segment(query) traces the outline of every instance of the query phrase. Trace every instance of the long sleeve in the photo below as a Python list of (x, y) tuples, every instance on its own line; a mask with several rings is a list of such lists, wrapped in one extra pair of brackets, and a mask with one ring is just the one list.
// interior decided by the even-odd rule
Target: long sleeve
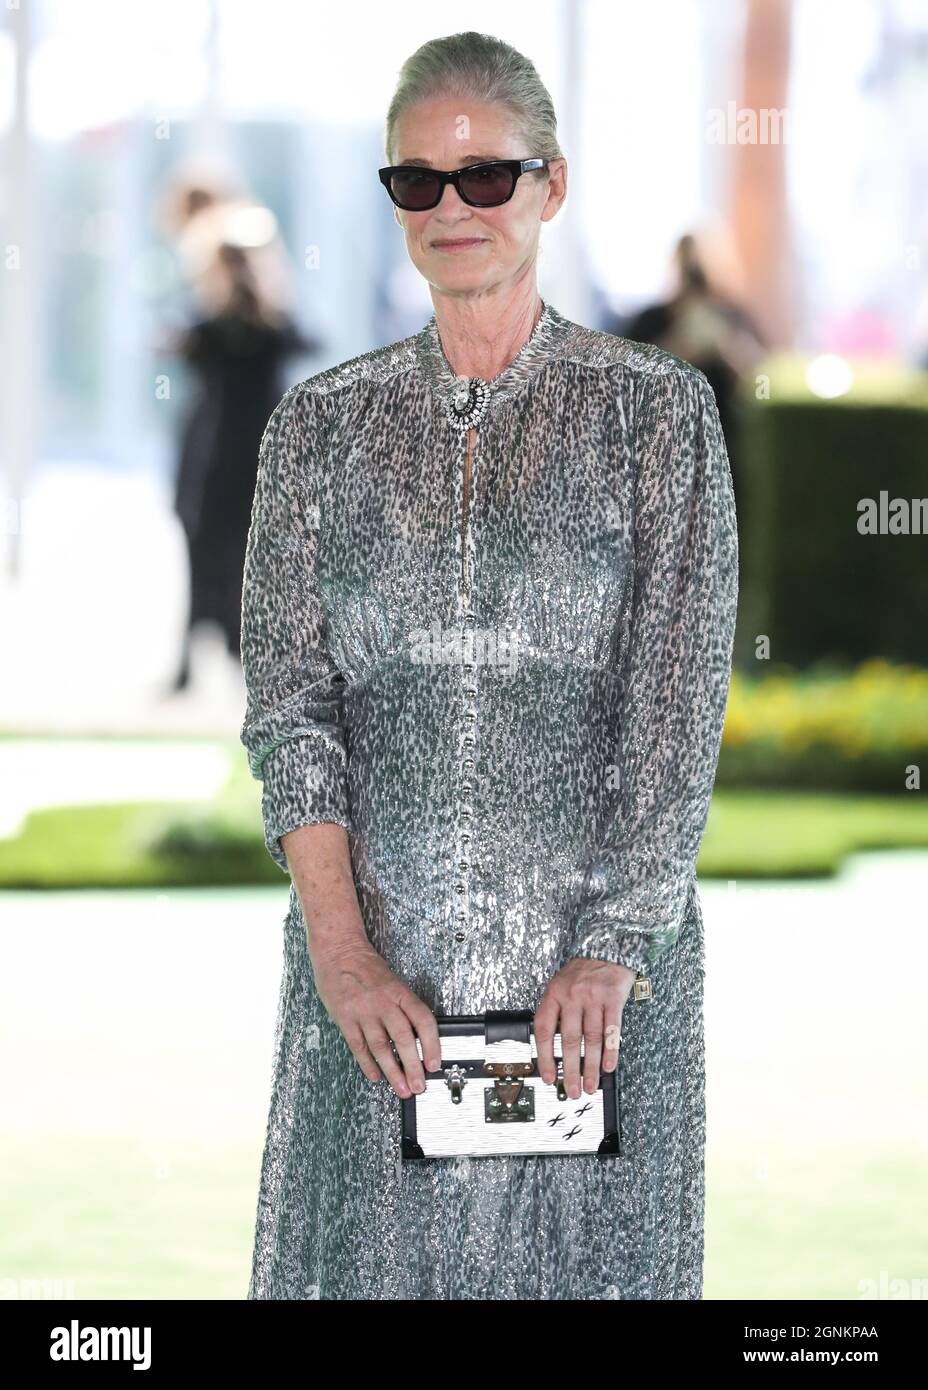
[(263, 434), (244, 565), (242, 600), (242, 662), (247, 695), (245, 716), (240, 737), (245, 746), (252, 775), (263, 782), (262, 809), (267, 849), (284, 873), (289, 869), (279, 838), (288, 831), (312, 822), (334, 822), (350, 828), (342, 695), (344, 680), (329, 650), (327, 621), (316, 576), (316, 557), (320, 523), (319, 472), (325, 452), (327, 399), (298, 384), (287, 392), (272, 412)]
[(681, 929), (714, 784), (730, 678), (738, 589), (738, 548), (735, 507), (729, 462), (713, 390), (702, 372), (686, 364), (646, 379), (637, 409), (634, 587), (620, 699), (617, 787), (604, 832), (588, 865), (575, 906), (569, 955), (608, 960), (644, 972), (674, 943)]

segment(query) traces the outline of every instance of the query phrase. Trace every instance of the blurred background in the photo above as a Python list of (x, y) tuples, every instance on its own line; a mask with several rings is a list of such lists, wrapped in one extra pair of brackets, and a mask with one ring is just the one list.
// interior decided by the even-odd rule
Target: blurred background
[(928, 474), (928, 0), (650, 0), (540, 0), (454, 5), (163, 0), (159, 5), (23, 0), (0, 11), (2, 559), (0, 721), (0, 1291), (3, 1297), (243, 1298), (248, 1277), (289, 886), (262, 846), (259, 793), (238, 740), (245, 699), (238, 654), (241, 567), (262, 428), (286, 387), (337, 362), (418, 331), (433, 311), (378, 179), (386, 108), (402, 61), (425, 40), (466, 27), (497, 34), (532, 57), (553, 96), (569, 168), (568, 204), (542, 234), (540, 292), (572, 320), (667, 348), (707, 372), (722, 411), (740, 515), (741, 595), (735, 664), (715, 797), (698, 865), (707, 931), (707, 1298), (923, 1298), (928, 1269), (925, 974), (928, 872)]

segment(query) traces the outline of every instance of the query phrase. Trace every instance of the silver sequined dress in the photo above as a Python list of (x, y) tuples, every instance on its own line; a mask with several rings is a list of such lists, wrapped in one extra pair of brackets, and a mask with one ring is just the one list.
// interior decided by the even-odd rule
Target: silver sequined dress
[(737, 537), (730, 471), (713, 392), (702, 372), (665, 351), (574, 324), (547, 303), (529, 341), (490, 386), (465, 487), (466, 436), (447, 413), (459, 388), (432, 318), (421, 333), (332, 367), (290, 388), (272, 414), (263, 437), (245, 569), (242, 649), (248, 701), (241, 735), (253, 774), (260, 779), (267, 849), (286, 873), (279, 835), (311, 821), (345, 825), (368, 938), (401, 978), (437, 1013), (536, 1008), (548, 979), (575, 954), (621, 962), (648, 974), (654, 997), (626, 1003), (619, 1067), (622, 1154), (400, 1161), (400, 1101), (386, 1081), (369, 1082), (317, 997), (295, 890), (283, 926), (283, 962), (269, 1119), (262, 1165), (249, 1299), (699, 1299), (702, 1290), (705, 1120), (703, 925), (694, 871), (713, 785), (728, 688), (737, 594)]

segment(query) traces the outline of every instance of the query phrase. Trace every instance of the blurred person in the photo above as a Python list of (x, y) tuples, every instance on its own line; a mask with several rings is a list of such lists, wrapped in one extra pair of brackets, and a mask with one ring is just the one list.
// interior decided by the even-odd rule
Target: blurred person
[(740, 379), (748, 375), (770, 346), (747, 310), (713, 284), (695, 235), (684, 234), (677, 243), (673, 256), (676, 287), (670, 298), (646, 306), (611, 329), (632, 340), (654, 344), (699, 368), (709, 381), (715, 395), (729, 456), (737, 503), (742, 499), (737, 441), (737, 392)]
[[(530, 59), (494, 37), (468, 31), (426, 43), (405, 62), (386, 117), (384, 184), (411, 261), (428, 286), (435, 312), (421, 331), (310, 376), (283, 394), (263, 433), (243, 589), (242, 655), (247, 697), (241, 736), (253, 775), (261, 781), (265, 845), (290, 880), (273, 1081), (261, 1171), (248, 1299), (376, 1300), (699, 1299), (702, 1292), (705, 1112), (703, 924), (694, 871), (715, 774), (728, 688), (737, 596), (737, 532), (730, 473), (714, 392), (702, 371), (665, 351), (571, 322), (537, 292), (539, 234), (565, 201), (568, 176), (551, 99)], [(618, 1096), (622, 1140), (607, 1151), (419, 1160), (401, 1145), (400, 1103), (430, 1087), (438, 1105), (446, 1100), (436, 1013), (480, 1015), (530, 1010), (537, 1044), (536, 1085), (555, 1085), (554, 1035), (562, 1037), (564, 1111), (578, 1127), (601, 1082)]]
[(178, 691), (190, 683), (191, 636), (198, 623), (208, 619), (219, 624), (228, 653), (240, 658), (241, 596), (245, 548), (256, 479), (258, 448), (265, 423), (284, 388), (283, 371), (287, 357), (314, 351), (319, 342), (303, 334), (289, 315), (263, 300), (246, 247), (220, 240), (211, 257), (200, 264), (200, 291), (209, 309), (175, 337), (172, 348), (195, 372), (198, 384), (183, 427), (174, 492), (174, 508), (185, 533), (189, 560), (190, 602), (179, 665), (171, 688)]
[(274, 212), (237, 187), (232, 174), (220, 166), (200, 160), (176, 167), (166, 181), (157, 204), (157, 221), (163, 233), (172, 243), (179, 265), (181, 283), (194, 298), (197, 308), (206, 300), (216, 307), (216, 293), (222, 286), (214, 286), (217, 249), (224, 242), (244, 248), (260, 300), (268, 308), (287, 314), (294, 299), (293, 269)]

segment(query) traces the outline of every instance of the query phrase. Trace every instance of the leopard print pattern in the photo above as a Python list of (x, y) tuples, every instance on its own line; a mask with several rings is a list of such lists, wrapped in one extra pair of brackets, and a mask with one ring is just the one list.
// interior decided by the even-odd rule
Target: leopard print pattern
[[(242, 650), (248, 700), (241, 735), (252, 773), (261, 780), (266, 847), (282, 871), (289, 869), (280, 837), (304, 824), (327, 821), (345, 826), (366, 934), (391, 967), (436, 1013), (535, 1008), (550, 976), (575, 955), (618, 962), (649, 975), (654, 998), (626, 1005), (619, 1072), (624, 1157), (595, 1163), (575, 1157), (474, 1160), (465, 1179), (448, 1163), (401, 1164), (396, 1094), (366, 1079), (315, 992), (299, 895), (291, 888), (274, 1078), (249, 1297), (697, 1298), (701, 1295), (704, 1099), (702, 1010), (703, 924), (694, 871), (716, 770), (729, 681), (737, 599), (737, 533), (730, 471), (713, 391), (702, 371), (661, 349), (574, 324), (548, 303), (527, 344), (488, 388), (488, 409), (475, 430), (469, 491), (464, 490), (465, 441), (447, 415), (458, 380), (446, 358), (434, 316), (420, 333), (332, 367), (289, 389), (264, 430), (245, 569)], [(525, 1224), (500, 1230), (501, 1211)]]

